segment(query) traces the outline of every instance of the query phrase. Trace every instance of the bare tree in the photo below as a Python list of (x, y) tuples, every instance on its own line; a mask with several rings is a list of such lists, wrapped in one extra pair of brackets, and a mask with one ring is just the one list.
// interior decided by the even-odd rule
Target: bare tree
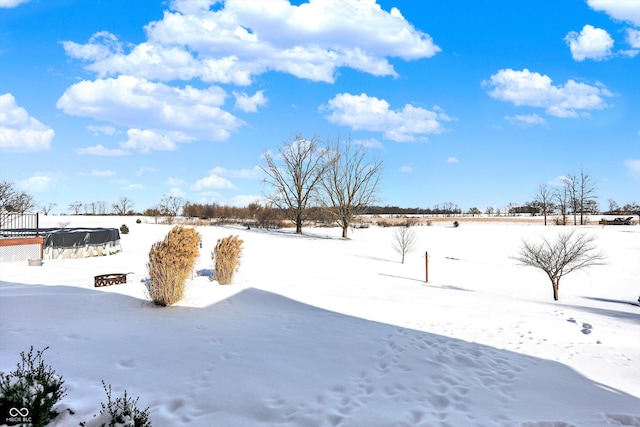
[(573, 218), (573, 226), (577, 225), (577, 214), (579, 209), (578, 194), (578, 179), (575, 174), (571, 173), (566, 176), (563, 180), (569, 199), (569, 206), (570, 206)]
[(291, 142), (286, 142), (276, 149), (278, 154), (274, 155), (268, 152), (262, 153), (267, 165), (261, 167), (265, 175), (264, 182), (273, 188), (273, 192), (265, 197), (275, 206), (285, 211), (287, 217), (296, 227), (296, 233), (302, 233), (302, 227), (306, 219), (306, 210), (313, 202), (322, 179), (332, 162), (328, 150), (320, 147), (318, 140), (315, 136), (310, 140), (303, 138), (300, 134), (296, 134)]
[(0, 210), (5, 211), (11, 211), (12, 201), (16, 191), (13, 183), (6, 181), (2, 180), (0, 183)]
[(558, 223), (561, 225), (567, 225), (567, 220), (568, 210), (571, 203), (570, 190), (570, 179), (563, 176), (562, 181), (562, 186), (553, 192), (553, 198), (555, 201), (561, 217), (560, 221)]
[(117, 215), (127, 215), (132, 211), (134, 204), (132, 200), (126, 197), (121, 197), (118, 202), (112, 204), (113, 211)]
[(576, 233), (576, 229), (572, 228), (569, 232), (560, 232), (554, 242), (542, 236), (542, 242), (536, 244), (524, 240), (518, 255), (513, 258), (523, 264), (541, 269), (547, 274), (552, 284), (554, 300), (558, 300), (559, 283), (562, 277), (574, 271), (585, 269), (591, 266), (602, 265), (606, 264), (606, 256), (601, 252), (596, 250), (594, 242), (597, 238), (589, 235)]
[(81, 210), (83, 207), (83, 203), (80, 201), (76, 201), (69, 204), (68, 209), (71, 213), (72, 211), (74, 215), (79, 215)]
[(182, 197), (165, 194), (162, 198), (158, 206), (161, 214), (169, 216), (177, 216), (185, 205), (185, 201)]
[(539, 185), (537, 193), (534, 200), (544, 217), (544, 225), (547, 226), (547, 215), (552, 211), (553, 205), (553, 194), (548, 185), (546, 184)]
[(404, 263), (405, 255), (415, 250), (417, 241), (417, 236), (412, 226), (408, 225), (406, 226), (395, 227), (393, 232), (392, 239), (392, 246), (395, 251), (401, 254), (402, 259), (400, 263)]
[(95, 215), (97, 210), (97, 207), (96, 202), (85, 203), (84, 208), (85, 214)]
[(473, 207), (468, 210), (468, 214), (473, 215), (471, 216), (481, 215), (481, 211), (476, 207)]
[(342, 237), (346, 239), (349, 227), (355, 216), (364, 212), (366, 208), (374, 204), (376, 200), (376, 194), (383, 167), (382, 160), (369, 159), (368, 150), (365, 145), (354, 145), (349, 138), (344, 144), (337, 140), (331, 149), (335, 156), (322, 180), (323, 194), (322, 203), (333, 219), (342, 229)]
[(581, 169), (577, 178), (577, 190), (576, 194), (578, 207), (580, 212), (580, 224), (585, 225), (588, 219), (585, 215), (596, 202), (595, 192), (597, 188), (595, 183), (588, 174), (585, 173), (583, 169)]
[(36, 204), (33, 196), (23, 191), (19, 191), (13, 183), (4, 180), (0, 182), (0, 210), (8, 212), (15, 212), (22, 213), (36, 209)]
[(13, 206), (14, 211), (21, 213), (34, 210), (37, 205), (33, 196), (23, 191), (17, 193), (14, 199)]
[(49, 202), (49, 203), (45, 205), (46, 204), (41, 205), (40, 209), (43, 211), (44, 215), (49, 215), (51, 211), (57, 204), (52, 202)]
[(107, 203), (104, 201), (98, 201), (94, 203), (96, 203), (96, 208), (98, 216), (99, 215), (106, 215), (107, 213)]

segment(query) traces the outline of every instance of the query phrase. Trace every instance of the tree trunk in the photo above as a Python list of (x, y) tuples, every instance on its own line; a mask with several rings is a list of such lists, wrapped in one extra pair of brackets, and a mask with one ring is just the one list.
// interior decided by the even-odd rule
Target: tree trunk
[(342, 231), (342, 237), (343, 239), (347, 239), (348, 231), (348, 226), (343, 226)]
[(557, 301), (559, 298), (558, 292), (559, 288), (559, 280), (557, 279), (551, 279), (553, 287), (554, 300)]

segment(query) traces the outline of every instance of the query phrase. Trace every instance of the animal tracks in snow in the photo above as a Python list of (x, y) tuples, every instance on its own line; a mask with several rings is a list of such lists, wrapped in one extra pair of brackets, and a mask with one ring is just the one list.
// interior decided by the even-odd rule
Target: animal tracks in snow
[(591, 324), (587, 323), (581, 323), (581, 324), (574, 319), (570, 317), (567, 321), (575, 324), (579, 327), (581, 327), (581, 332), (586, 335), (591, 334), (593, 327)]

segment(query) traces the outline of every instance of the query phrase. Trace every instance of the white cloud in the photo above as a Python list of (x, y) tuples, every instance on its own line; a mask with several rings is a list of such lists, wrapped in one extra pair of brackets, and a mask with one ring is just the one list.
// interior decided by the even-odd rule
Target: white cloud
[(211, 174), (220, 176), (225, 177), (240, 178), (245, 179), (259, 179), (262, 175), (262, 169), (258, 166), (256, 166), (252, 169), (243, 169), (231, 170), (218, 166), (209, 171)]
[(245, 195), (237, 195), (232, 198), (230, 202), (231, 206), (241, 207), (245, 207), (253, 203), (264, 203), (264, 197), (257, 195), (247, 194)]
[(585, 59), (592, 59), (598, 61), (612, 57), (612, 49), (614, 45), (614, 41), (607, 31), (599, 28), (595, 28), (590, 25), (585, 25), (580, 33), (572, 31), (567, 34), (564, 40), (569, 46), (573, 59), (577, 61), (582, 61)]
[(145, 186), (141, 184), (137, 184), (133, 183), (135, 184), (130, 184), (125, 187), (125, 190), (137, 191), (144, 190)]
[(100, 144), (89, 147), (75, 149), (75, 152), (80, 155), (94, 155), (112, 157), (121, 156), (130, 154), (128, 151), (120, 149), (109, 149)]
[(604, 12), (614, 19), (630, 22), (636, 26), (640, 26), (640, 6), (636, 0), (587, 0), (587, 4), (594, 10)]
[(448, 157), (447, 159), (447, 163), (457, 163), (460, 161), (455, 157)]
[[(146, 173), (149, 172), (153, 172), (157, 171), (157, 169), (152, 167), (140, 167), (136, 172), (136, 176), (141, 176)], [(174, 184), (169, 184), (172, 185)]]
[(200, 191), (200, 190), (221, 189), (231, 189), (235, 188), (233, 184), (228, 180), (214, 173), (210, 173), (212, 174), (198, 180), (192, 187), (192, 189)]
[(173, 87), (160, 83), (156, 83), (130, 76), (92, 81), (82, 81), (69, 87), (58, 101), (56, 106), (68, 114), (87, 117), (137, 129), (142, 128), (165, 134), (180, 132), (185, 138), (218, 141), (227, 139), (233, 131), (243, 124), (241, 120), (220, 108), (224, 104), (226, 93), (220, 87), (210, 87), (206, 89), (197, 89), (188, 85), (183, 88)]
[(55, 135), (54, 131), (33, 117), (31, 117), (25, 109), (17, 105), (14, 96), (9, 93), (0, 95), (0, 149), (7, 151), (22, 152), (29, 152), (47, 150), (51, 149), (51, 142)]
[(547, 184), (556, 187), (563, 187), (568, 180), (569, 182), (569, 178), (563, 175), (559, 175), (561, 176), (556, 177), (551, 180), (547, 182)]
[(536, 114), (531, 114), (527, 115), (523, 115), (505, 116), (505, 119), (511, 123), (511, 124), (523, 127), (527, 127), (539, 125), (544, 125), (547, 123), (545, 119), (540, 116)]
[(0, 8), (12, 8), (16, 7), (21, 4), (27, 3), (30, 0), (0, 0)]
[(384, 149), (384, 145), (379, 141), (373, 138), (368, 138), (370, 139), (359, 139), (353, 140), (353, 143), (357, 145), (361, 145), (367, 147), (365, 148), (381, 150)]
[(200, 1), (173, 1), (161, 20), (146, 25), (147, 40), (125, 52), (122, 44), (110, 33), (102, 32), (95, 35), (84, 45), (69, 41), (62, 43), (68, 55), (88, 62), (87, 67), (101, 77), (123, 74), (166, 81), (199, 79), (204, 81), (248, 85), (256, 75), (269, 71), (276, 71), (315, 81), (334, 82), (337, 68), (348, 67), (379, 76), (397, 76), (396, 72), (386, 57), (397, 57), (408, 60), (432, 57), (440, 50), (429, 35), (418, 30), (404, 18), (398, 9), (384, 10), (374, 1), (312, 1), (297, 6), (285, 1), (226, 1), (213, 11), (209, 9), (214, 2)]
[(56, 186), (59, 182), (65, 178), (64, 174), (58, 173), (37, 173), (37, 174), (19, 182), (19, 187), (29, 193), (41, 193), (46, 191)]
[(433, 111), (407, 104), (400, 110), (391, 110), (389, 103), (385, 100), (363, 94), (356, 95), (342, 93), (329, 100), (327, 105), (321, 106), (319, 110), (331, 112), (326, 118), (332, 123), (347, 126), (354, 130), (363, 130), (379, 132), (383, 132), (385, 138), (397, 141), (415, 141), (417, 136), (442, 133), (446, 130), (442, 125), (442, 121), (452, 120), (438, 108)]
[(90, 176), (97, 177), (102, 177), (115, 176), (116, 174), (114, 171), (110, 170), (97, 170), (93, 169), (89, 174)]
[(569, 80), (563, 85), (554, 86), (550, 77), (524, 69), (520, 71), (509, 69), (504, 69), (491, 76), (490, 80), (482, 82), (482, 86), (490, 89), (488, 93), (492, 98), (512, 103), (517, 106), (525, 106), (545, 108), (547, 114), (558, 117), (575, 117), (588, 115), (587, 111), (604, 109), (608, 106), (603, 97), (612, 97), (614, 95), (601, 84), (594, 86)]
[(640, 180), (640, 159), (629, 159), (624, 162), (626, 168), (627, 168), (629, 175), (630, 175), (637, 180)]
[(128, 150), (131, 149), (139, 151), (143, 153), (147, 153), (153, 150), (158, 151), (174, 151), (178, 149), (177, 142), (189, 142), (191, 139), (178, 132), (166, 134), (151, 130), (129, 129), (127, 132), (128, 139), (120, 143), (121, 148)]
[(410, 165), (406, 165), (401, 167), (400, 167), (399, 171), (402, 173), (411, 173), (414, 171), (413, 167), (409, 166)]
[(633, 48), (640, 49), (640, 30), (630, 29), (630, 28), (626, 30), (627, 36), (627, 41)]
[(184, 181), (184, 180), (171, 177), (169, 177), (166, 182), (167, 184), (168, 185), (174, 187), (180, 187), (186, 185), (186, 181)]
[(89, 125), (85, 128), (90, 131), (96, 136), (103, 134), (109, 136), (114, 135), (117, 131), (115, 127), (106, 125)]
[(236, 99), (235, 108), (239, 109), (245, 112), (257, 112), (259, 107), (263, 106), (267, 104), (267, 99), (264, 95), (264, 90), (258, 90), (254, 95), (250, 96), (243, 92), (233, 92), (233, 95)]
[(181, 188), (177, 187), (172, 187), (167, 194), (176, 198), (184, 198), (186, 194)]

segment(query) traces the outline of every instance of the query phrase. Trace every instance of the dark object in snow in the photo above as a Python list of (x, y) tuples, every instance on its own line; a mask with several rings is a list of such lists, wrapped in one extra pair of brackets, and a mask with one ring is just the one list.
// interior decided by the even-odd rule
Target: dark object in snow
[(633, 217), (628, 217), (624, 218), (622, 217), (618, 217), (613, 220), (607, 220), (603, 218), (600, 222), (601, 225), (634, 225), (634, 222)]
[(454, 228), (459, 226), (459, 222), (458, 221), (454, 221), (453, 224), (453, 226)]
[(124, 283), (128, 282), (127, 281), (127, 274), (111, 274), (99, 275), (94, 277), (94, 287), (98, 287), (107, 286)]

